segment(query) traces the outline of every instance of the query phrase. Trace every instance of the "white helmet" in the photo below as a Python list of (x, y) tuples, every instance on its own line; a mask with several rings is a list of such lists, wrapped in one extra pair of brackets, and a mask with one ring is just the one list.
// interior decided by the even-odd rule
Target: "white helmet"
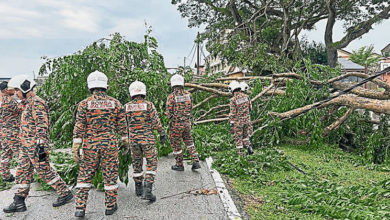
[(171, 87), (178, 86), (184, 86), (184, 77), (178, 74), (174, 74), (176, 75), (172, 76), (170, 81), (171, 83)]
[(249, 88), (248, 84), (244, 82), (239, 83), (241, 84), (241, 89), (243, 92), (247, 92)]
[(10, 79), (10, 80), (8, 83), (8, 88), (12, 88), (21, 90), (23, 93), (27, 93), (33, 89), (36, 84), (35, 79), (34, 81), (33, 77), (23, 74), (22, 75), (18, 75)]
[(95, 71), (90, 74), (89, 75), (87, 79), (88, 89), (98, 88), (102, 88), (107, 89), (108, 85), (107, 84), (108, 80), (107, 76), (103, 73), (98, 71)]
[(145, 95), (146, 97), (146, 85), (143, 83), (139, 81), (134, 81), (136, 82), (131, 83), (129, 87), (129, 92), (131, 97), (133, 97), (137, 95)]
[(235, 80), (231, 82), (228, 87), (229, 88), (229, 92), (233, 93), (236, 89), (241, 89), (241, 86), (239, 82)]

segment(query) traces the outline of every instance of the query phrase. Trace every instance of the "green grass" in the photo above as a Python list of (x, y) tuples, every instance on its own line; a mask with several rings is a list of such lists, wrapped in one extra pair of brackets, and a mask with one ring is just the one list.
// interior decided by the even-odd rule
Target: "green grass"
[(324, 146), (313, 148), (285, 145), (280, 147), (289, 161), (307, 174), (305, 175), (295, 169), (284, 171), (269, 172), (261, 177), (261, 181), (235, 177), (230, 180), (232, 186), (240, 195), (244, 209), (252, 219), (383, 219), (390, 218), (390, 176), (385, 166), (361, 165), (360, 157), (341, 151), (338, 147)]

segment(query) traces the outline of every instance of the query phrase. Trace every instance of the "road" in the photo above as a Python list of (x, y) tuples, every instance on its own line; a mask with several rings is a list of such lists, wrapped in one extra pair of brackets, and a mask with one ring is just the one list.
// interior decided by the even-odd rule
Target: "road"
[[(106, 217), (104, 214), (105, 209), (104, 204), (104, 192), (98, 191), (95, 188), (90, 191), (85, 219), (97, 220), (106, 219), (200, 219), (228, 219), (221, 201), (218, 195), (213, 194), (205, 195), (196, 193), (196, 190), (203, 189), (215, 189), (215, 184), (205, 162), (201, 162), (202, 168), (198, 171), (191, 171), (191, 166), (186, 164), (184, 172), (171, 171), (170, 167), (174, 162), (174, 157), (171, 155), (159, 159), (158, 169), (155, 186), (153, 191), (157, 198), (156, 202), (150, 203), (135, 196), (134, 187), (134, 182), (131, 180), (127, 187), (121, 182), (118, 194), (118, 203), (119, 209), (114, 215)], [(53, 191), (36, 191), (39, 187), (39, 183), (34, 183), (31, 188), (30, 195), (26, 201), (27, 211), (22, 213), (8, 214), (0, 212), (0, 219), (13, 220), (13, 219), (34, 220), (78, 219), (74, 217), (74, 202), (70, 203), (58, 208), (53, 208), (51, 204), (56, 198), (56, 193)], [(2, 208), (8, 205), (12, 202), (15, 189), (12, 189), (0, 192), (0, 207)]]

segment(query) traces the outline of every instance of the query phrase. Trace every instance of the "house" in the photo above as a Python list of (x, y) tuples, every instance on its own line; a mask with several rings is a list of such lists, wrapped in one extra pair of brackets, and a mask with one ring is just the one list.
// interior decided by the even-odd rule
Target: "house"
[(206, 75), (206, 72), (205, 65), (202, 65), (202, 63), (199, 67), (199, 75), (197, 72), (197, 64), (196, 62), (193, 70), (193, 74), (197, 76), (202, 76)]
[[(362, 66), (353, 62), (350, 60), (343, 58), (338, 58), (338, 64), (339, 64), (341, 69), (344, 73), (353, 72), (365, 73), (365, 67)], [(344, 82), (357, 82), (361, 80), (360, 78), (354, 76), (350, 76), (342, 80)]]
[(390, 56), (390, 43), (382, 49), (381, 52), (383, 56)]
[(337, 49), (337, 57), (339, 58), (343, 58), (349, 60), (350, 57), (352, 53), (343, 49)]
[[(390, 67), (390, 57), (384, 57), (384, 58), (380, 60), (379, 65), (380, 65), (380, 69), (379, 70), (381, 71), (388, 67)], [(388, 73), (381, 75), (380, 79), (381, 78), (384, 82), (385, 80), (389, 85), (390, 83), (390, 73)]]
[(345, 58), (338, 58), (338, 62), (340, 65), (342, 71), (347, 73), (348, 72), (358, 72), (365, 73), (365, 67), (355, 63), (350, 60), (349, 60)]

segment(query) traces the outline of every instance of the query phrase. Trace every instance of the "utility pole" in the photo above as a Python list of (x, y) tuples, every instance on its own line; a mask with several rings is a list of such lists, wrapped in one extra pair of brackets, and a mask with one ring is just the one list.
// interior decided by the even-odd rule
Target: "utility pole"
[(200, 44), (199, 33), (198, 31), (197, 38), (197, 74), (199, 77), (200, 73)]
[(186, 57), (184, 57), (184, 67), (183, 65), (184, 69), (186, 65)]

